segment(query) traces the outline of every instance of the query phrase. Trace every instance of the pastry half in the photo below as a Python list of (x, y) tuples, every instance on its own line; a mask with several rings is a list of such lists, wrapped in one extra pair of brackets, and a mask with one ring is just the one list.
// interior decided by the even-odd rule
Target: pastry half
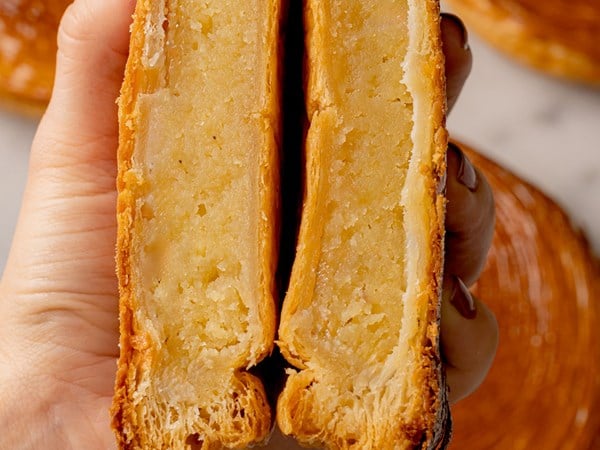
[(132, 31), (130, 55), (119, 105), (120, 133), (118, 188), (118, 272), (120, 288), (121, 351), (113, 410), (113, 425), (121, 449), (196, 449), (241, 448), (265, 440), (271, 428), (271, 414), (261, 382), (246, 371), (271, 352), (275, 328), (274, 283), (277, 250), (278, 160), (277, 147), (279, 128), (278, 87), (280, 0), (138, 0)]
[(380, 0), (308, 0), (305, 4), (307, 63), (307, 106), (310, 123), (306, 145), (306, 191), (296, 254), (287, 295), (283, 303), (278, 342), (285, 357), (294, 365), (277, 406), (278, 427), (304, 445), (330, 449), (430, 449), (447, 442), (448, 409), (439, 353), (439, 301), (443, 251), (444, 200), (438, 189), (445, 166), (446, 132), (444, 128), (445, 93), (444, 68), (439, 26), (439, 5), (433, 0), (384, 1)]

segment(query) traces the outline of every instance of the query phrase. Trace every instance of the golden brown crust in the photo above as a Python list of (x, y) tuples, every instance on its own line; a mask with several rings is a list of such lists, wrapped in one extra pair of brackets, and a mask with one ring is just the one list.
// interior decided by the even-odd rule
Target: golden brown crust
[(598, 365), (600, 358), (600, 344), (598, 338), (598, 321), (600, 310), (597, 294), (600, 288), (600, 266), (580, 231), (574, 229), (570, 219), (558, 205), (539, 190), (494, 162), (460, 144), (474, 164), (483, 172), (493, 189), (496, 206), (496, 223), (495, 236), (486, 266), (473, 291), (497, 316), (501, 337), (494, 364), (483, 385), (472, 395), (453, 407), (455, 429), (453, 448), (468, 450), (511, 450), (515, 448), (530, 448), (572, 450), (599, 448), (600, 415)]
[[(268, 56), (267, 83), (270, 90), (269, 103), (265, 105), (264, 116), (265, 125), (264, 132), (269, 139), (264, 152), (260, 155), (264, 158), (259, 162), (260, 184), (259, 190), (260, 196), (260, 210), (266, 213), (259, 222), (259, 259), (263, 265), (260, 269), (261, 274), (260, 287), (263, 298), (277, 299), (276, 275), (279, 256), (279, 240), (281, 223), (280, 212), (281, 208), (280, 179), (280, 152), (282, 138), (281, 133), (281, 95), (283, 71), (281, 61), (283, 57), (283, 43), (280, 36), (282, 23), (285, 17), (287, 0), (269, 0), (273, 21), (268, 39), (278, 44), (270, 47)], [(258, 357), (260, 361), (272, 352), (278, 319), (278, 313), (275, 301), (263, 302), (260, 312), (261, 319), (264, 329), (265, 352)]]
[(452, 9), (464, 19), (467, 25), (499, 49), (522, 62), (550, 74), (600, 86), (600, 48), (597, 43), (600, 32), (600, 3), (596, 0), (553, 0), (549, 1), (527, 0), (447, 0)]
[[(223, 403), (228, 412), (242, 411), (243, 425), (241, 429), (222, 419), (219, 424), (222, 429), (209, 439), (195, 441), (192, 435), (181, 448), (177, 444), (152, 440), (150, 436), (160, 434), (160, 430), (146, 430), (133, 403), (138, 377), (152, 358), (151, 350), (140, 324), (135, 321), (134, 313), (138, 306), (131, 281), (133, 271), (131, 253), (133, 235), (139, 232), (139, 224), (136, 220), (136, 189), (137, 181), (131, 171), (136, 138), (136, 105), (139, 95), (155, 91), (158, 82), (155, 71), (147, 70), (142, 62), (147, 29), (145, 25), (155, 5), (154, 0), (138, 0), (131, 32), (130, 52), (119, 102), (118, 198), (117, 205), (118, 231), (116, 260), (120, 292), (120, 353), (112, 411), (112, 424), (120, 449), (196, 448), (200, 449), (241, 448), (266, 440), (273, 424), (270, 409), (261, 380), (240, 368), (232, 374), (231, 392), (223, 392)], [(269, 47), (265, 60), (268, 64), (265, 83), (268, 87), (267, 102), (260, 111), (265, 141), (258, 165), (256, 184), (259, 190), (258, 253), (259, 290), (262, 298), (258, 311), (262, 335), (261, 341), (252, 345), (258, 352), (247, 359), (257, 362), (272, 351), (276, 323), (275, 296), (275, 274), (278, 252), (277, 234), (279, 221), (277, 212), (279, 202), (278, 181), (280, 125), (279, 102), (280, 89), (279, 76), (279, 32), (281, 16), (281, 6), (279, 0), (271, 0), (267, 7), (270, 15), (268, 35), (262, 44)], [(241, 407), (239, 398), (245, 402)]]
[(369, 413), (369, 438), (359, 442), (349, 436), (367, 434), (364, 423), (340, 424), (317, 408), (313, 392), (317, 368), (311, 361), (301, 339), (295, 341), (290, 325), (305, 299), (314, 290), (320, 243), (324, 225), (324, 200), (319, 194), (327, 182), (328, 150), (333, 144), (327, 131), (335, 126), (338, 119), (329, 107), (335, 100), (326, 73), (327, 62), (321, 51), (325, 44), (321, 35), (323, 29), (327, 29), (327, 13), (320, 10), (328, 2), (306, 1), (305, 21), (307, 29), (307, 108), (311, 123), (306, 145), (306, 189), (296, 255), (287, 296), (284, 301), (279, 332), (279, 345), (286, 359), (301, 371), (291, 373), (277, 406), (277, 421), (283, 432), (292, 435), (304, 445), (339, 448), (416, 449), (446, 448), (450, 433), (450, 418), (439, 348), (439, 299), (443, 261), (443, 246), (445, 201), (439, 193), (438, 185), (445, 170), (445, 154), (447, 135), (444, 128), (445, 114), (445, 86), (443, 57), (439, 32), (439, 5), (435, 0), (423, 2), (410, 2), (410, 25), (413, 57), (425, 53), (428, 61), (407, 59), (405, 80), (417, 104), (422, 105), (428, 113), (416, 122), (414, 135), (425, 148), (417, 170), (424, 181), (422, 216), (415, 220), (428, 231), (420, 244), (428, 248), (425, 260), (428, 274), (424, 289), (414, 301), (426, 308), (426, 324), (421, 329), (421, 339), (416, 350), (421, 356), (420, 365), (412, 375), (420, 381), (421, 391), (415, 394), (421, 400), (411, 420), (402, 422), (398, 410), (378, 422)]
[(30, 0), (0, 2), (0, 104), (12, 110), (17, 110), (32, 115), (38, 115), (42, 113), (50, 97), (53, 83), (57, 47), (56, 42), (58, 25), (65, 9), (72, 0), (49, 0), (42, 2)]
[(133, 413), (130, 406), (132, 393), (130, 389), (131, 381), (135, 376), (135, 367), (141, 363), (140, 353), (134, 349), (142, 347), (135, 340), (135, 332), (133, 325), (132, 287), (128, 281), (130, 271), (129, 264), (131, 234), (135, 211), (133, 194), (127, 187), (126, 175), (130, 172), (135, 139), (134, 132), (127, 124), (127, 118), (133, 117), (137, 91), (143, 92), (149, 90), (149, 82), (141, 64), (144, 35), (142, 18), (150, 12), (148, 1), (139, 1), (137, 5), (131, 32), (130, 52), (126, 67), (125, 77), (119, 101), (119, 136), (117, 189), (118, 193), (117, 206), (117, 215), (118, 227), (116, 263), (120, 294), (119, 310), (120, 314), (120, 355), (115, 385), (115, 391), (111, 413), (113, 418), (112, 424), (117, 440), (118, 448), (123, 449), (135, 448), (127, 438), (124, 432)]

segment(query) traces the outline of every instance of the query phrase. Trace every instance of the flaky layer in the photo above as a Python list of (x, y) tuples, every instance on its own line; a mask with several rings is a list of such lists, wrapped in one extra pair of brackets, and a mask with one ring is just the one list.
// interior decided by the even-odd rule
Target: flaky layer
[(278, 422), (281, 429), (307, 445), (330, 448), (391, 449), (433, 448), (440, 441), (447, 412), (438, 348), (439, 283), (442, 265), (443, 201), (436, 190), (444, 165), (446, 134), (443, 128), (444, 85), (437, 2), (412, 0), (399, 2), (315, 0), (306, 2), (308, 71), (307, 103), (311, 122), (307, 139), (307, 187), (298, 246), (289, 290), (283, 306), (279, 335), (283, 355), (301, 371), (291, 374), (278, 403)]
[(114, 406), (114, 424), (121, 448), (159, 449), (218, 448), (240, 448), (266, 438), (272, 420), (260, 380), (242, 371), (263, 358), (272, 349), (275, 321), (273, 294), (276, 257), (278, 92), (277, 59), (280, 1), (192, 0), (137, 1), (130, 56), (120, 102), (119, 197), (118, 265), (121, 294), (121, 353)]

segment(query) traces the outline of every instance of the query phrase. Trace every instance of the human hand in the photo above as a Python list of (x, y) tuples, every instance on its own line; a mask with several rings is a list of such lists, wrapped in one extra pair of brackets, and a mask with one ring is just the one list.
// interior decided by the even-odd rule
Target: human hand
[(117, 108), (115, 103), (122, 80), (129, 44), (128, 30), (135, 0), (78, 0), (65, 12), (58, 38), (57, 75), (51, 101), (38, 129), (31, 151), (29, 175), (20, 216), (6, 268), (0, 286), (0, 415), (0, 449), (109, 449), (117, 447), (109, 425), (109, 409), (112, 399), (118, 352), (118, 292), (115, 272)]
[[(474, 167), (457, 145), (450, 143), (447, 155), (447, 170), (446, 193), (447, 201), (445, 259), (441, 322), (441, 349), (445, 365), (450, 403), (454, 403), (472, 393), (483, 381), (493, 361), (498, 343), (498, 325), (492, 311), (481, 301), (473, 296), (468, 289), (478, 278), (483, 269), (492, 240), (495, 221), (495, 208), (492, 190), (482, 173)], [(442, 36), (446, 58), (448, 109), (452, 109), (469, 74), (472, 62), (466, 29), (458, 17), (448, 14), (442, 14)]]
[[(21, 213), (10, 256), (0, 286), (0, 378), (0, 425), (4, 431), (0, 440), (1, 448), (104, 449), (115, 448), (108, 412), (112, 397), (118, 347), (118, 295), (114, 261), (116, 226), (116, 191), (117, 111), (115, 101), (119, 91), (128, 49), (128, 31), (134, 0), (77, 0), (65, 14), (60, 31), (56, 82), (51, 102), (38, 130), (31, 152), (30, 172)], [(477, 189), (471, 190), (456, 178), (460, 159), (457, 152), (449, 152), (447, 271), (469, 283), (476, 279), (488, 248), (493, 222), (491, 195), (484, 179), (479, 175)], [(476, 318), (467, 321), (452, 305), (450, 293), (454, 292), (454, 303), (465, 296), (454, 277), (446, 277), (442, 327), (442, 342), (453, 400), (466, 394), (482, 379), (491, 361), (497, 333), (492, 314), (478, 301)], [(445, 18), (443, 23), (450, 103), (457, 97), (470, 65), (470, 53), (464, 50), (460, 27)]]

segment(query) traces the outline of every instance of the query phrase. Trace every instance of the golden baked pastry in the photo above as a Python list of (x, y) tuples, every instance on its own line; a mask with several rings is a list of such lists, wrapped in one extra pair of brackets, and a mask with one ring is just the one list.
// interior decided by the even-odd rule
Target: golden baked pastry
[(574, 230), (568, 218), (559, 207), (538, 190), (496, 164), (471, 151), (468, 155), (487, 177), (494, 191), (497, 210), (496, 234), (486, 267), (473, 291), (495, 311), (500, 325), (500, 343), (494, 364), (484, 384), (471, 396), (453, 407), (454, 434), (450, 448), (458, 450), (508, 450), (533, 449), (556, 450), (591, 450), (600, 448), (600, 380), (598, 375), (600, 360), (600, 336), (598, 330), (600, 311), (597, 295), (600, 290), (600, 268), (580, 233)]
[(271, 352), (275, 332), (274, 279), (277, 250), (277, 213), (279, 106), (278, 63), (280, 0), (137, 0), (130, 51), (119, 107), (120, 131), (118, 186), (118, 274), (120, 286), (121, 349), (113, 410), (113, 423), (120, 449), (199, 449), (240, 448), (265, 440), (272, 426), (271, 414), (261, 381), (245, 371)]
[(600, 32), (600, 0), (446, 0), (454, 11), (463, 18), (469, 27), (502, 51), (529, 65), (554, 75), (593, 84), (600, 85), (600, 47), (598, 43)]
[(278, 342), (283, 354), (299, 370), (291, 371), (277, 405), (277, 423), (283, 432), (294, 436), (303, 445), (333, 449), (429, 449), (444, 441), (448, 414), (438, 346), (439, 297), (445, 200), (438, 192), (438, 184), (445, 167), (446, 133), (443, 126), (445, 97), (439, 22), (439, 7), (437, 1), (407, 1), (347, 0), (343, 5), (331, 0), (308, 0), (305, 5), (307, 32), (307, 106), (310, 123), (306, 145), (306, 190), (297, 249), (289, 289), (283, 303)]
[(57, 30), (62, 14), (72, 0), (0, 0), (0, 104), (23, 111), (35, 114), (41, 113), (49, 100), (53, 84), (55, 67)]

